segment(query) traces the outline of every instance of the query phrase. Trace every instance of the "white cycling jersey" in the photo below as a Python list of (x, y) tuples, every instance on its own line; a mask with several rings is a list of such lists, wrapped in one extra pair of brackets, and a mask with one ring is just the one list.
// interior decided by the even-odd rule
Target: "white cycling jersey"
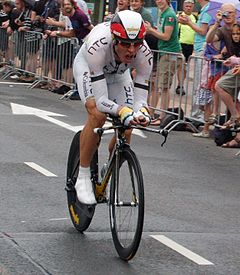
[[(117, 63), (114, 57), (114, 41), (110, 29), (110, 22), (104, 22), (94, 27), (85, 40), (74, 61), (73, 70), (79, 93), (82, 101), (85, 103), (88, 98), (94, 97), (99, 111), (116, 115), (119, 105), (132, 107), (136, 112), (143, 106), (147, 106), (148, 85), (152, 67), (153, 57), (150, 49), (145, 41), (137, 53), (131, 64)], [(136, 68), (136, 78), (133, 84), (130, 74), (130, 68)]]

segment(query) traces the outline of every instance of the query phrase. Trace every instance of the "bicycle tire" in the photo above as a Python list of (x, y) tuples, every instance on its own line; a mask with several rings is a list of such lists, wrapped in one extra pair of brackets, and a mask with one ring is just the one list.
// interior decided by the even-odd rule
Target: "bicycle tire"
[[(72, 141), (69, 152), (67, 164), (67, 182), (66, 186), (67, 194), (67, 199), (68, 207), (72, 223), (76, 229), (82, 233), (88, 228), (92, 220), (95, 210), (95, 205), (91, 206), (87, 206), (82, 204), (78, 201), (75, 189), (75, 185), (77, 178), (79, 169), (80, 151), (79, 146), (81, 130), (80, 132), (76, 133)], [(96, 152), (93, 159), (95, 160), (95, 155), (98, 153)], [(94, 164), (94, 170), (96, 167), (95, 162)], [(93, 166), (91, 163), (91, 167)], [(91, 171), (92, 173), (92, 168)]]
[[(109, 205), (110, 219), (110, 223), (113, 241), (117, 252), (121, 259), (128, 261), (134, 257), (138, 249), (141, 239), (144, 221), (144, 189), (142, 171), (138, 160), (134, 152), (130, 149), (127, 145), (120, 154), (119, 175), (117, 175), (116, 163), (112, 169), (112, 174), (110, 190), (110, 201)], [(134, 219), (131, 212), (136, 211), (135, 216), (135, 223), (130, 230), (130, 224), (134, 223)], [(119, 202), (122, 201), (122, 206), (117, 204), (117, 197)], [(130, 214), (129, 221), (127, 221), (127, 215)], [(126, 221), (126, 225), (121, 224)], [(124, 216), (124, 219), (120, 219)]]

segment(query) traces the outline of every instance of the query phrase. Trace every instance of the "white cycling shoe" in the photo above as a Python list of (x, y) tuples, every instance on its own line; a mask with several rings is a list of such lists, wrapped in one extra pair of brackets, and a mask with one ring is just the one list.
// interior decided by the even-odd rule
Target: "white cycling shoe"
[(81, 175), (81, 176), (77, 178), (77, 181), (75, 185), (75, 189), (76, 191), (78, 200), (82, 203), (92, 205), (97, 203), (93, 189), (92, 183), (89, 177), (90, 176)]

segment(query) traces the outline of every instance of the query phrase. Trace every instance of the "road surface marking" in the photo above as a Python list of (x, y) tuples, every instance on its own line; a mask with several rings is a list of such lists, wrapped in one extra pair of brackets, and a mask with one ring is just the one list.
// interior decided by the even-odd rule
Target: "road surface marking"
[(69, 218), (52, 218), (48, 220), (51, 221), (58, 221), (65, 220), (69, 220)]
[(163, 235), (149, 235), (153, 238), (157, 240), (163, 244), (174, 250), (180, 254), (186, 257), (199, 265), (214, 265), (213, 263), (207, 260), (195, 253), (186, 248), (170, 239)]
[(37, 171), (48, 177), (56, 177), (58, 176), (54, 174), (44, 168), (33, 162), (23, 162), (27, 165)]
[[(78, 132), (84, 128), (84, 125), (77, 126), (73, 126), (69, 124), (63, 122), (59, 120), (52, 117), (53, 116), (64, 117), (65, 115), (60, 114), (47, 111), (36, 108), (30, 107), (24, 105), (13, 103), (11, 103), (12, 113), (16, 115), (34, 115), (42, 119), (46, 120), (59, 126), (74, 132)], [(146, 138), (146, 136), (141, 130), (137, 129), (133, 129), (133, 134), (137, 135), (143, 138)], [(105, 126), (109, 126), (112, 124), (106, 121)], [(112, 133), (115, 131), (111, 130), (110, 131), (106, 131), (106, 133)]]

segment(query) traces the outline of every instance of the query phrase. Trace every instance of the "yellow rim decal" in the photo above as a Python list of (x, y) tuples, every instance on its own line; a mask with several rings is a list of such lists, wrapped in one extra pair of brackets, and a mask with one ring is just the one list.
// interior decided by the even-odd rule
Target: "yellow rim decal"
[(79, 224), (79, 219), (78, 214), (76, 214), (74, 210), (73, 205), (70, 206), (70, 211), (74, 221), (78, 226)]

